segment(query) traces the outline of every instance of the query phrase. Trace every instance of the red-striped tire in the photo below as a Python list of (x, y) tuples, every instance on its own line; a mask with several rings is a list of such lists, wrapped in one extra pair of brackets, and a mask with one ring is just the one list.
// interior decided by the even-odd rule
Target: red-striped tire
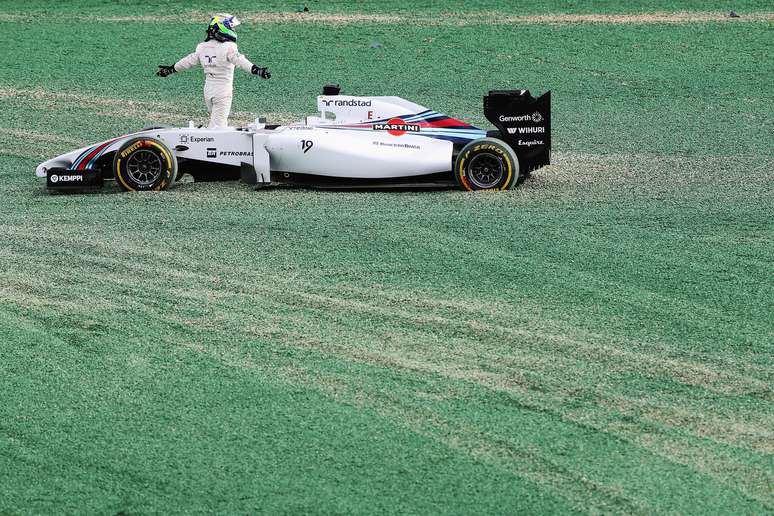
[(163, 191), (173, 185), (177, 172), (177, 161), (171, 152), (164, 143), (157, 139), (149, 137), (139, 137), (127, 141), (115, 154), (113, 165), (113, 169), (116, 181), (123, 190), (130, 191)]

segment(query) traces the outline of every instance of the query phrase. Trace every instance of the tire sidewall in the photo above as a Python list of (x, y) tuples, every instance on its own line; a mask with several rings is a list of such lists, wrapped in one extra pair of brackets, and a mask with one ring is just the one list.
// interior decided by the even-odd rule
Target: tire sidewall
[[(150, 137), (138, 137), (129, 140), (123, 144), (114, 156), (113, 169), (116, 181), (123, 190), (130, 191), (163, 191), (173, 185), (177, 174), (177, 161), (166, 145), (158, 139)], [(162, 173), (154, 182), (148, 185), (140, 184), (133, 180), (127, 172), (126, 164), (131, 155), (140, 150), (150, 150), (159, 157), (162, 163)]]
[[(520, 174), (518, 160), (512, 149), (504, 141), (494, 138), (488, 137), (472, 141), (461, 150), (455, 161), (454, 170), (455, 179), (461, 188), (468, 191), (502, 191), (510, 188), (518, 182)], [(501, 159), (505, 165), (506, 170), (499, 182), (488, 188), (482, 188), (476, 185), (469, 177), (469, 165), (475, 157), (483, 154), (492, 154)]]

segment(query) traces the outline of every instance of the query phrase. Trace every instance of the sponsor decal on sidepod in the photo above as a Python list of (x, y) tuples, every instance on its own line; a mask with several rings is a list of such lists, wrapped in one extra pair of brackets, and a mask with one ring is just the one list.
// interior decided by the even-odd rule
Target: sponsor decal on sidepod
[(393, 118), (385, 123), (377, 123), (372, 125), (372, 129), (378, 131), (386, 131), (390, 134), (396, 136), (400, 136), (408, 132), (416, 133), (420, 132), (420, 126), (416, 124), (412, 124), (406, 123), (402, 118)]
[(224, 157), (231, 156), (229, 157), (234, 157), (253, 156), (253, 152), (251, 151), (221, 151), (220, 156)]
[(216, 140), (212, 137), (204, 137), (188, 135), (180, 135), (180, 144), (191, 143), (210, 143)]

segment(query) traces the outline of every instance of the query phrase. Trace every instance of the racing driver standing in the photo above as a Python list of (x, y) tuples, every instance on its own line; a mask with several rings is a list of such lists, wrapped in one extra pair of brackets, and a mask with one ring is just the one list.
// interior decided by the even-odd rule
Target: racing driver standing
[(210, 20), (205, 41), (199, 44), (194, 52), (183, 58), (171, 66), (159, 65), (158, 76), (163, 77), (192, 68), (198, 64), (202, 66), (205, 76), (204, 96), (210, 117), (209, 128), (227, 127), (233, 96), (233, 79), (235, 67), (268, 80), (271, 76), (267, 68), (258, 67), (239, 52), (236, 42), (237, 36), (234, 28), (241, 24), (237, 17), (229, 14), (214, 14)]

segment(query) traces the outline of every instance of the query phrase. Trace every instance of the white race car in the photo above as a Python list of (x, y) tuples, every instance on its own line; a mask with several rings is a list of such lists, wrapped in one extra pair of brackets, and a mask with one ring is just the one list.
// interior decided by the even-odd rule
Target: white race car
[(461, 121), (398, 97), (365, 97), (341, 95), (338, 86), (326, 86), (318, 100), (319, 115), (306, 117), (304, 121), (284, 126), (267, 125), (262, 118), (244, 128), (195, 128), (192, 122), (186, 128), (152, 127), (70, 152), (39, 164), (35, 175), (45, 179), (49, 191), (86, 191), (101, 188), (105, 180), (114, 180), (125, 191), (163, 190), (172, 186), (179, 177), (188, 172), (197, 180), (240, 180), (257, 186), (285, 183), (334, 188), (431, 187), (458, 186), (466, 190), (504, 190), (520, 183), (532, 171), (550, 163), (550, 91), (536, 99), (526, 90), (492, 91), (484, 98), (484, 115), (497, 128), (487, 132)]

